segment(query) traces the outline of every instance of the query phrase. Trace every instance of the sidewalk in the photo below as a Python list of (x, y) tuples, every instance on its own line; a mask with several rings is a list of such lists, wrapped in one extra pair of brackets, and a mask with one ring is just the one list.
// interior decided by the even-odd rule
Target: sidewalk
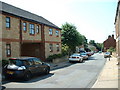
[(63, 61), (65, 62), (55, 63), (49, 63), (51, 68), (51, 70), (53, 70), (66, 67), (72, 65), (72, 64), (67, 61)]
[(117, 59), (115, 57), (111, 57), (113, 58), (110, 58), (110, 62), (108, 58), (105, 60), (107, 60), (105, 65), (99, 76), (97, 80), (93, 86), (92, 88), (118, 88), (118, 65), (116, 65), (117, 63)]

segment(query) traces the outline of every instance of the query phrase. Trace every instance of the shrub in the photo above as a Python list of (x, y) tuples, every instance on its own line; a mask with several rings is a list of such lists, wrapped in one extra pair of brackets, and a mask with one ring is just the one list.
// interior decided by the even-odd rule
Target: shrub
[(10, 62), (7, 60), (2, 60), (2, 67), (3, 67)]
[(67, 52), (61, 54), (57, 54), (51, 55), (46, 59), (48, 62), (52, 62), (53, 59), (60, 58), (68, 54), (65, 53)]

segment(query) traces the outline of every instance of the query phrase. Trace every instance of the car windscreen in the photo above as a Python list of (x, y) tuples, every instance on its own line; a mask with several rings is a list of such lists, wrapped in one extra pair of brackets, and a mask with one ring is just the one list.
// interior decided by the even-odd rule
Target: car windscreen
[(80, 56), (80, 54), (74, 54), (71, 56)]
[(81, 53), (81, 55), (86, 55), (86, 53)]
[(22, 66), (23, 64), (24, 63), (20, 60), (17, 59), (13, 60), (15, 59), (10, 59), (9, 62), (11, 65), (13, 64), (17, 66)]

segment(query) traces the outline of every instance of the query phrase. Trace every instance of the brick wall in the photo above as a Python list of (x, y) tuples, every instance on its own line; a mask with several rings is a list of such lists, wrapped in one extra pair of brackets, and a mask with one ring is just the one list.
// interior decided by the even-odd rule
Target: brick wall
[(110, 36), (108, 36), (108, 39), (103, 42), (104, 46), (104, 51), (105, 51), (111, 47), (116, 48), (116, 40), (114, 39), (114, 35)]

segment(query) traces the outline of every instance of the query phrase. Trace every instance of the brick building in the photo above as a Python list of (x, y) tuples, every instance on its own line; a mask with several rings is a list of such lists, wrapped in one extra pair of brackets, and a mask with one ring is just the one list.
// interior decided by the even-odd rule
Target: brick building
[(116, 34), (116, 49), (117, 57), (120, 61), (120, 0), (118, 0), (117, 10), (116, 10), (115, 23), (114, 22), (115, 26), (115, 28), (116, 32), (115, 30)]
[(30, 56), (41, 58), (43, 60), (48, 57), (48, 56), (53, 54), (57, 54), (61, 53), (61, 30), (60, 28), (49, 21), (42, 17), (29, 12), (13, 6), (5, 3), (4, 2), (0, 2), (0, 23), (0, 48), (2, 52), (0, 52), (1, 57), (0, 58), (1, 59), (7, 59), (10, 57)]
[(104, 47), (104, 51), (108, 51), (106, 50), (109, 49), (111, 47), (116, 48), (116, 40), (114, 39), (114, 35), (110, 36), (112, 35), (109, 35), (107, 41), (106, 39), (103, 43)]

